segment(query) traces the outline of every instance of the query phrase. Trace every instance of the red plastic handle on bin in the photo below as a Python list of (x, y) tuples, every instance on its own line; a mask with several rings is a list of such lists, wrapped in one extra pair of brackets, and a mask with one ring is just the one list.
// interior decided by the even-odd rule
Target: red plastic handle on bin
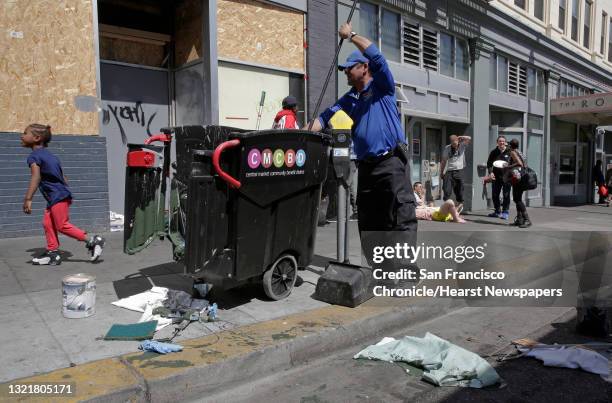
[(169, 134), (158, 134), (150, 137), (145, 140), (144, 143), (146, 145), (150, 144), (155, 141), (170, 142), (172, 141), (172, 136)]
[(222, 170), (220, 166), (220, 158), (221, 154), (224, 150), (228, 148), (232, 148), (240, 145), (240, 140), (234, 139), (222, 143), (217, 146), (213, 153), (212, 160), (213, 166), (217, 174), (226, 182), (232, 187), (237, 189), (241, 187), (241, 183), (236, 179), (231, 176)]

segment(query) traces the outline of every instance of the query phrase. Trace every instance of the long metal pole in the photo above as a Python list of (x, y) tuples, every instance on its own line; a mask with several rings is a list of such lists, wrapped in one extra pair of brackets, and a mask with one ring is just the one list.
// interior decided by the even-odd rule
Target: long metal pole
[(348, 185), (345, 192), (345, 220), (344, 224), (345, 228), (344, 233), (345, 233), (344, 248), (344, 258), (343, 263), (350, 263), (349, 258), (349, 241), (350, 237), (349, 228), (349, 221), (351, 209), (350, 196), (350, 185)]
[[(309, 124), (308, 129), (310, 131), (314, 122), (314, 120), (318, 115), (319, 109), (326, 90), (332, 74), (337, 67), (338, 56), (344, 40), (345, 39), (341, 38), (337, 47), (335, 55), (332, 63), (329, 70), (322, 90), (320, 94), (315, 107), (313, 111), (312, 117)], [(352, 7), (347, 20), (347, 23), (350, 23), (357, 4), (357, 0), (354, 0)]]
[(346, 257), (345, 252), (345, 246), (347, 242), (346, 223), (347, 218), (346, 213), (347, 190), (343, 185), (340, 180), (338, 180), (337, 199), (337, 261), (341, 263), (345, 262)]

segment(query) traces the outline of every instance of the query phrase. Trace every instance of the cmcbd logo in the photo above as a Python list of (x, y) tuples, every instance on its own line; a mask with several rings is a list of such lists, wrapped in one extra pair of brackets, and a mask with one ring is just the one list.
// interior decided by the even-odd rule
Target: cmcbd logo
[(300, 168), (304, 166), (306, 161), (306, 154), (304, 150), (300, 149), (296, 151), (292, 149), (284, 150), (279, 148), (274, 150), (268, 148), (261, 150), (254, 148), (247, 153), (247, 165), (253, 170), (260, 168), (260, 167), (266, 170), (272, 168), (273, 165), (275, 169), (290, 168)]

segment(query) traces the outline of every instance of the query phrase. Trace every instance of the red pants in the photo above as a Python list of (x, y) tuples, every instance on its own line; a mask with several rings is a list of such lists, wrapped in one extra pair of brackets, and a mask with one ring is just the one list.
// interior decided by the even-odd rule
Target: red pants
[(57, 250), (59, 246), (58, 233), (59, 232), (65, 235), (81, 241), (86, 241), (86, 233), (82, 230), (69, 222), (69, 207), (71, 203), (71, 200), (63, 200), (46, 209), (44, 213), (43, 222), (47, 244), (47, 250)]

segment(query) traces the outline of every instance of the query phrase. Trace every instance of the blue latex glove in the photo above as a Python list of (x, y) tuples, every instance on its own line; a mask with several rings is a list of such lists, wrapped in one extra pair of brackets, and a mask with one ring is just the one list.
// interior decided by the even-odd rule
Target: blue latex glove
[(139, 349), (146, 351), (150, 351), (155, 352), (162, 354), (166, 354), (166, 353), (182, 351), (183, 347), (177, 344), (165, 343), (152, 340), (147, 340), (140, 343)]
[(216, 303), (213, 303), (208, 309), (208, 321), (215, 321), (217, 318), (217, 310), (218, 308)]

